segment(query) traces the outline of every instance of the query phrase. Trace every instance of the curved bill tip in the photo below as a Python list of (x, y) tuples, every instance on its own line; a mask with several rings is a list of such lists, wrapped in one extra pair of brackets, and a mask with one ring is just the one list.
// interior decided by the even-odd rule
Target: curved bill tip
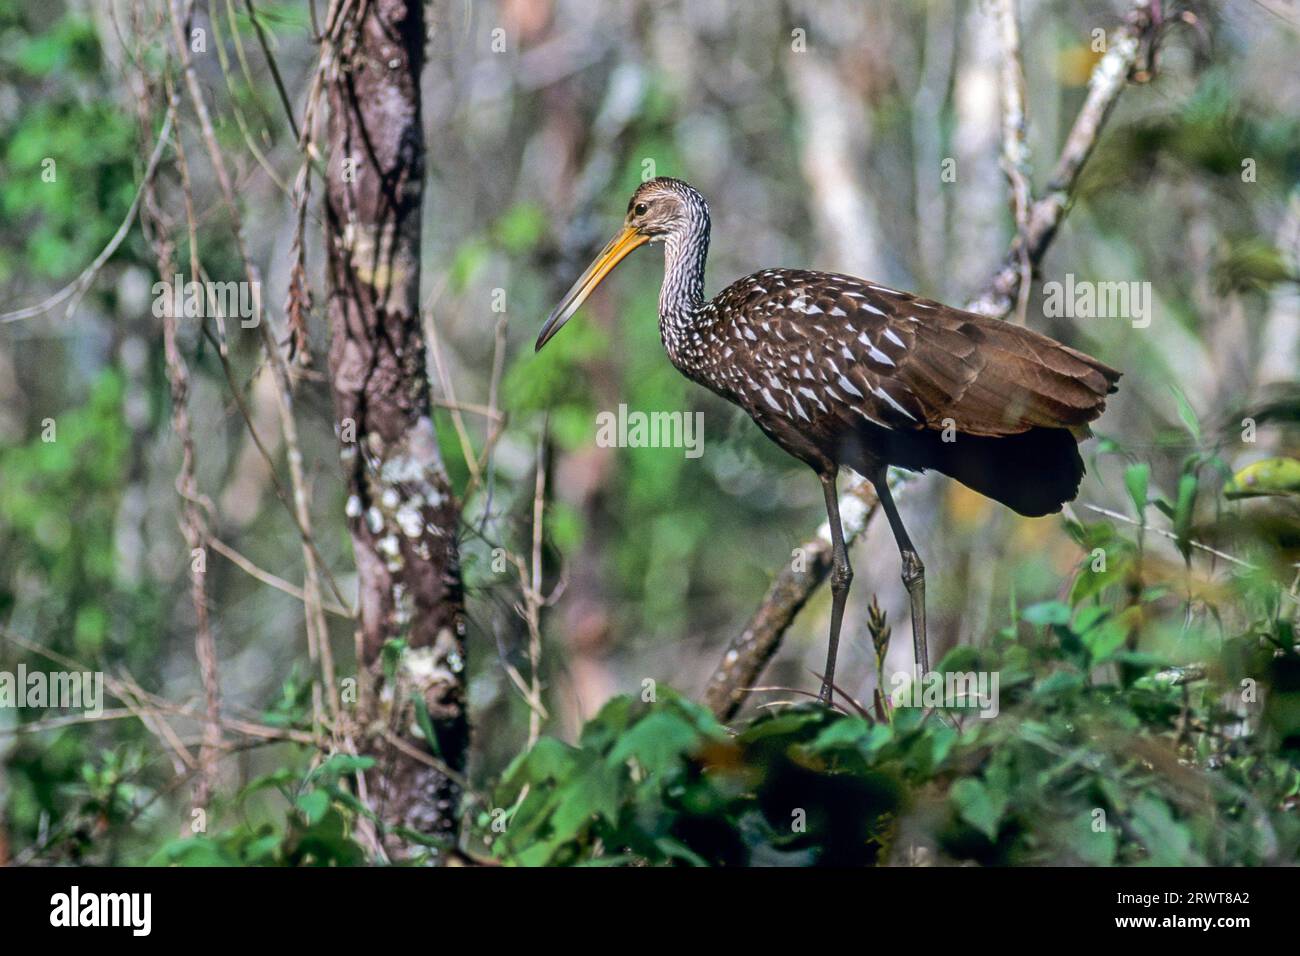
[(560, 301), (542, 326), (535, 344), (535, 353), (540, 350), (578, 310), (593, 291), (615, 266), (633, 250), (648, 241), (648, 237), (625, 225), (593, 261)]

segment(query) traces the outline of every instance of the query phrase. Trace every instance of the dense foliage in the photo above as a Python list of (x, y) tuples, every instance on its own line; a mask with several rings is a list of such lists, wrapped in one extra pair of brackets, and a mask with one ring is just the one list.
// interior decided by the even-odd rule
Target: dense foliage
[[(972, 862), (988, 865), (1268, 865), (1300, 859), (1300, 644), (1289, 612), (1294, 600), (1259, 572), (1245, 569), (1213, 594), (1195, 593), (1191, 548), (1177, 588), (1160, 562), (1144, 561), (1143, 539), (1110, 521), (1069, 525), (1085, 554), (1065, 602), (1051, 601), (1015, 608), (985, 646), (956, 648), (935, 668), (939, 674), (997, 674), (994, 714), (987, 699), (956, 701), (964, 706), (909, 706), (906, 686), (879, 674), (880, 686), (898, 690), (834, 711), (810, 704), (781, 704), (734, 728), (721, 725), (705, 708), (649, 681), (639, 696), (614, 697), (585, 725), (574, 745), (546, 736), (507, 766), (490, 794), (473, 794), (472, 858), (515, 865), (843, 865)], [(285, 825), (242, 826), (220, 837), (172, 843), (157, 859), (185, 863), (348, 863), (363, 852), (347, 838), (348, 822), (367, 811), (339, 785), (341, 776), (358, 768), (357, 758), (335, 756), (301, 780), (286, 769), (248, 785), (246, 796), (274, 786), (292, 809)], [(1147, 468), (1136, 464), (1126, 476), (1136, 504), (1148, 505)], [(892, 628), (879, 616), (872, 625), (882, 661)], [(1157, 495), (1150, 506), (1177, 516), (1179, 504)], [(1093, 547), (1113, 557), (1101, 571), (1091, 557)]]

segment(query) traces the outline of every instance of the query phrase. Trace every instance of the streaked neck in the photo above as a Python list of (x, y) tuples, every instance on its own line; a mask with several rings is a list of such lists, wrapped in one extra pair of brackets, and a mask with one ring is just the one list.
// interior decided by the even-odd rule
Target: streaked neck
[(704, 303), (704, 274), (709, 242), (709, 220), (706, 212), (697, 214), (689, 229), (669, 235), (665, 241), (665, 273), (659, 300), (659, 308), (661, 328), (688, 325)]

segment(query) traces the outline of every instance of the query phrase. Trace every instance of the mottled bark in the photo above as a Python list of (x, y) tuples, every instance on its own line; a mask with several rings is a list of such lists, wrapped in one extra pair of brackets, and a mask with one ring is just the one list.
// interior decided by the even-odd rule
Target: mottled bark
[[(326, 200), (331, 372), (343, 466), (349, 489), (347, 514), (358, 574), (358, 655), (363, 671), (358, 723), (377, 766), (367, 775), (367, 795), (388, 830), (386, 845), (393, 856), (405, 856), (410, 845), (397, 828), (452, 842), (457, 835), (460, 773), (465, 765), (468, 732), (464, 682), (464, 609), (457, 540), (459, 514), (440, 455), (432, 416), (419, 314), (420, 232), (425, 156), (419, 84), (426, 33), (419, 0), (375, 0), (349, 7), (336, 31), (328, 82), (330, 117)], [(417, 700), (424, 700), (437, 740), (431, 747), (420, 735)], [(384, 647), (398, 651), (396, 668), (384, 668)]]

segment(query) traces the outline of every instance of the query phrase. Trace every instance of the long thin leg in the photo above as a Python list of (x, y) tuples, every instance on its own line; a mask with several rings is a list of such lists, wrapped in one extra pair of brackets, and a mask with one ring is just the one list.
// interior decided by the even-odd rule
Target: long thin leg
[(824, 492), (832, 543), (832, 565), (831, 576), (832, 606), (828, 653), (823, 682), (819, 695), (821, 703), (830, 706), (833, 692), (832, 687), (842, 621), (853, 572), (849, 562), (842, 529), (836, 486), (837, 471), (819, 475)]
[(925, 603), (924, 566), (905, 529), (887, 484), (885, 469), (882, 468), (872, 480), (880, 504), (886, 515), (901, 553), (902, 565), (902, 579), (910, 598), (916, 669), (916, 675), (918, 679), (929, 672)]

